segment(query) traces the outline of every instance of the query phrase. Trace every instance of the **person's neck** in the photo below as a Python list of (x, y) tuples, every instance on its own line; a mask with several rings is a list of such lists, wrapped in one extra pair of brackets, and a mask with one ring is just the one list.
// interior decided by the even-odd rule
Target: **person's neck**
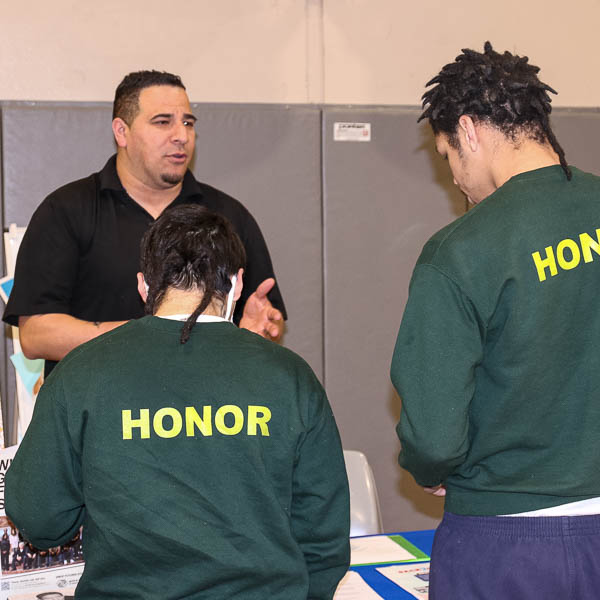
[(129, 196), (150, 214), (154, 219), (158, 218), (165, 208), (171, 204), (180, 193), (182, 186), (182, 182), (166, 188), (153, 188), (137, 178), (125, 164), (126, 159), (121, 154), (117, 154), (116, 167), (117, 173), (120, 181)]
[(509, 144), (500, 146), (495, 154), (495, 159), (493, 163), (492, 175), (496, 189), (500, 187), (514, 176), (527, 172), (546, 167), (560, 164), (559, 157), (549, 144), (541, 144), (528, 138), (524, 138), (516, 147)]
[[(169, 288), (161, 303), (154, 313), (155, 316), (185, 315), (192, 314), (201, 302), (203, 297), (202, 292), (191, 290), (178, 290), (173, 288)], [(209, 306), (204, 310), (202, 314), (223, 317), (223, 305), (221, 301), (213, 299)]]

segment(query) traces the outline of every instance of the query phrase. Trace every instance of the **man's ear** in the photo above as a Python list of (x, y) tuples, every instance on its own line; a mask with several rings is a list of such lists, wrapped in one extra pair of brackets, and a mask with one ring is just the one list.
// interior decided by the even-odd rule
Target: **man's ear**
[(242, 268), (238, 270), (236, 284), (234, 295), (234, 301), (236, 301), (240, 298), (243, 287), (243, 275), (244, 269)]
[(112, 125), (113, 134), (118, 147), (125, 148), (127, 145), (127, 135), (129, 128), (125, 121), (119, 117), (118, 117), (113, 120)]
[(144, 303), (146, 303), (147, 298), (148, 294), (146, 288), (146, 283), (143, 275), (140, 271), (137, 274), (137, 281), (138, 283), (137, 288), (140, 295)]
[(465, 143), (465, 147), (467, 147), (474, 152), (479, 148), (480, 142), (477, 126), (469, 115), (461, 115), (458, 122), (458, 127), (459, 135), (461, 135)]

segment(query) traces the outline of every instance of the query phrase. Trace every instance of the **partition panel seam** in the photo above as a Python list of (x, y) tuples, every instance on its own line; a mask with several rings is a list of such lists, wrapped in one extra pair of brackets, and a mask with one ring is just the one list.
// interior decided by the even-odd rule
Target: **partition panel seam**
[(321, 341), (322, 363), (322, 372), (323, 386), (326, 390), (327, 373), (326, 368), (326, 287), (326, 256), (325, 237), (326, 225), (324, 173), (324, 148), (325, 138), (324, 131), (325, 121), (322, 107), (319, 111), (319, 163), (320, 204), (321, 206), (321, 284), (321, 302), (322, 312), (321, 327), (322, 332)]

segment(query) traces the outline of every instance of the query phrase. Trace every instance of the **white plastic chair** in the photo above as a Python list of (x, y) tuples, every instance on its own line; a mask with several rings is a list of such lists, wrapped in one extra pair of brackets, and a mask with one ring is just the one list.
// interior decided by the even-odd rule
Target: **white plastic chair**
[(355, 536), (378, 534), (383, 532), (380, 507), (373, 473), (365, 455), (361, 451), (344, 450), (344, 458), (348, 477), (350, 493), (351, 526), (350, 535)]

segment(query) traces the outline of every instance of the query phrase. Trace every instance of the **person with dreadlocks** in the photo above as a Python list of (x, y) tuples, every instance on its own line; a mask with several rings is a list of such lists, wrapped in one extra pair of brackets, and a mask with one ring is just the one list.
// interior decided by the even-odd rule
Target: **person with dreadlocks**
[(597, 598), (600, 581), (600, 397), (600, 353), (596, 348), (600, 333), (600, 314), (597, 303), (600, 280), (600, 179), (569, 165), (549, 123), (551, 88), (538, 79), (539, 68), (530, 64), (527, 57), (495, 52), (488, 41), (482, 53), (467, 49), (427, 84), (421, 119), (427, 119), (433, 129), (437, 151), (448, 160), (454, 180), (473, 205), (467, 213), (434, 235), (425, 245), (413, 273), (409, 293), (392, 360), (391, 377), (402, 399), (402, 414), (397, 430), (402, 446), (399, 462), (427, 492), (445, 497), (445, 514), (435, 536), (431, 560), (430, 599), (435, 600), (566, 598)]
[(308, 365), (292, 352), (230, 322), (235, 302), (240, 297), (245, 257), (243, 244), (226, 219), (197, 205), (182, 205), (165, 210), (143, 237), (138, 289), (149, 313), (76, 348), (59, 363), (37, 398), (33, 419), (6, 476), (5, 509), (24, 537), (42, 549), (70, 541), (83, 524), (85, 569), (75, 592), (78, 598), (245, 600), (330, 600), (349, 563), (349, 492), (340, 438), (325, 392)]

